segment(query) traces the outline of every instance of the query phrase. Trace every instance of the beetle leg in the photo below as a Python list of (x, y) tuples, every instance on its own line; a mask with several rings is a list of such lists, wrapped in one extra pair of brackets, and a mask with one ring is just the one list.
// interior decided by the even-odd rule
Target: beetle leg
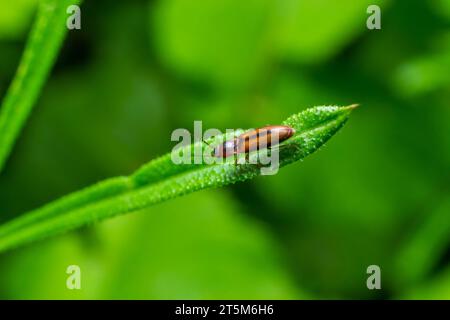
[(233, 155), (234, 159), (234, 165), (236, 165), (236, 166), (242, 163), (240, 163), (240, 158), (238, 153), (234, 153)]
[(267, 149), (272, 150), (278, 149), (282, 149), (287, 147), (291, 145), (285, 144), (281, 145), (271, 146), (267, 147)]

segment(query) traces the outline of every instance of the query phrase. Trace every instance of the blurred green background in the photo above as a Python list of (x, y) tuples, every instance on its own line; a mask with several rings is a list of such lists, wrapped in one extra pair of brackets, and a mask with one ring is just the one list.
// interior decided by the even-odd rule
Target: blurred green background
[[(275, 176), (267, 176), (227, 188), (200, 192), (0, 255), (0, 298), (125, 299), (229, 299), (418, 298), (431, 299), (450, 298), (450, 1), (446, 0), (342, 0), (225, 0), (85, 1), (82, 6), (82, 29), (70, 31), (51, 76), (5, 168), (0, 175), (0, 223), (68, 193), (108, 177), (128, 174), (149, 160), (172, 149), (170, 134), (177, 127), (193, 129), (193, 120), (202, 120), (204, 128), (245, 128), (277, 123), (300, 110), (316, 105), (361, 103), (362, 107), (352, 114), (350, 121), (325, 147), (302, 162), (284, 168)], [(36, 0), (0, 1), (0, 95), (4, 95), (18, 64), (36, 8)], [(72, 264), (81, 266), (82, 290), (66, 290), (66, 267)], [(382, 30), (366, 29), (367, 5), (378, 4), (381, 8)], [(366, 268), (373, 264), (380, 265), (382, 290), (368, 290)]]

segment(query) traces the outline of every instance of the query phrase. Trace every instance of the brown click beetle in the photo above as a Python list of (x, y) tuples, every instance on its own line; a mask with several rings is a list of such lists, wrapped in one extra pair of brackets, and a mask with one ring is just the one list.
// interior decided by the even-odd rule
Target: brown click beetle
[(216, 146), (213, 151), (213, 156), (219, 158), (226, 158), (231, 156), (258, 150), (260, 148), (268, 148), (278, 144), (286, 140), (294, 135), (295, 131), (294, 129), (288, 126), (278, 125), (273, 125), (271, 126), (267, 126), (246, 132), (233, 139), (224, 142)]

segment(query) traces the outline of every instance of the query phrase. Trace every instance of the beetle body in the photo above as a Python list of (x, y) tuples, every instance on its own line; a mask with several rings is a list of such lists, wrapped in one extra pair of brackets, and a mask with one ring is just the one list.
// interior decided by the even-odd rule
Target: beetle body
[(279, 125), (277, 126), (267, 126), (246, 132), (233, 139), (224, 142), (215, 147), (213, 152), (213, 156), (219, 158), (226, 158), (230, 156), (249, 152), (274, 146), (284, 141), (289, 138), (295, 133), (294, 129), (288, 126), (283, 126)]

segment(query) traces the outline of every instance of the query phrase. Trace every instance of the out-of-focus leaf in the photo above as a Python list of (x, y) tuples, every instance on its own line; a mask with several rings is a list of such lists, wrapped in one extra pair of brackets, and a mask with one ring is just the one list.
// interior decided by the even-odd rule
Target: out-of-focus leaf
[[(69, 299), (109, 299), (277, 299), (306, 298), (293, 285), (277, 253), (280, 249), (265, 227), (244, 214), (242, 210), (226, 192), (208, 192), (196, 194), (157, 206), (152, 210), (146, 210), (133, 215), (110, 220), (80, 234), (73, 233), (23, 249), (15, 251), (3, 257), (0, 270), (2, 294), (10, 298)], [(79, 265), (81, 269), (81, 290), (70, 290), (66, 289), (67, 265)]]
[(396, 72), (394, 79), (394, 86), (397, 92), (406, 97), (414, 97), (419, 95), (437, 91), (438, 89), (443, 89), (450, 93), (450, 47), (448, 50), (413, 60), (402, 65)]
[(12, 1), (8, 0), (0, 0), (0, 39), (14, 39), (19, 37), (23, 35), (26, 29), (31, 21), (33, 9), (34, 9), (38, 0), (16, 0)]
[(439, 274), (429, 281), (420, 285), (416, 286), (405, 293), (397, 297), (401, 299), (424, 300), (450, 300), (450, 269), (448, 266), (443, 272)]
[(400, 286), (412, 286), (423, 280), (441, 258), (450, 243), (450, 199), (447, 199), (434, 210), (429, 213), (424, 222), (418, 224), (416, 229), (412, 235), (405, 240), (405, 245), (400, 251), (395, 260), (396, 274), (396, 280)]
[(207, 81), (219, 87), (239, 87), (247, 85), (258, 76), (262, 76), (261, 71), (267, 61), (268, 51), (267, 42), (270, 13), (274, 2), (267, 0), (248, 0), (244, 1), (236, 0), (169, 0), (158, 2), (156, 6), (151, 6), (152, 39), (160, 59), (166, 65), (180, 74), (189, 76), (194, 79)]
[(429, 5), (435, 10), (436, 14), (437, 14), (446, 18), (449, 20), (450, 20), (450, 1), (446, 0), (428, 0)]
[(369, 16), (366, 12), (368, 6), (374, 4), (380, 5), (383, 13), (385, 9), (385, 1), (361, 0), (343, 0), (339, 1), (329, 0), (303, 0), (299, 1), (287, 0), (281, 0), (279, 4), (277, 19), (277, 47), (282, 56), (290, 60), (297, 61), (303, 63), (318, 63), (330, 58), (338, 52), (355, 37), (364, 32), (367, 31), (366, 20)]
[(54, 63), (58, 52), (68, 30), (66, 24), (67, 15), (66, 10), (69, 5), (74, 5), (79, 4), (81, 0), (44, 0), (39, 3), (38, 13), (20, 63), (15, 76), (4, 98), (0, 107), (0, 171), (2, 170), (15, 142), (23, 127), (34, 105)]

